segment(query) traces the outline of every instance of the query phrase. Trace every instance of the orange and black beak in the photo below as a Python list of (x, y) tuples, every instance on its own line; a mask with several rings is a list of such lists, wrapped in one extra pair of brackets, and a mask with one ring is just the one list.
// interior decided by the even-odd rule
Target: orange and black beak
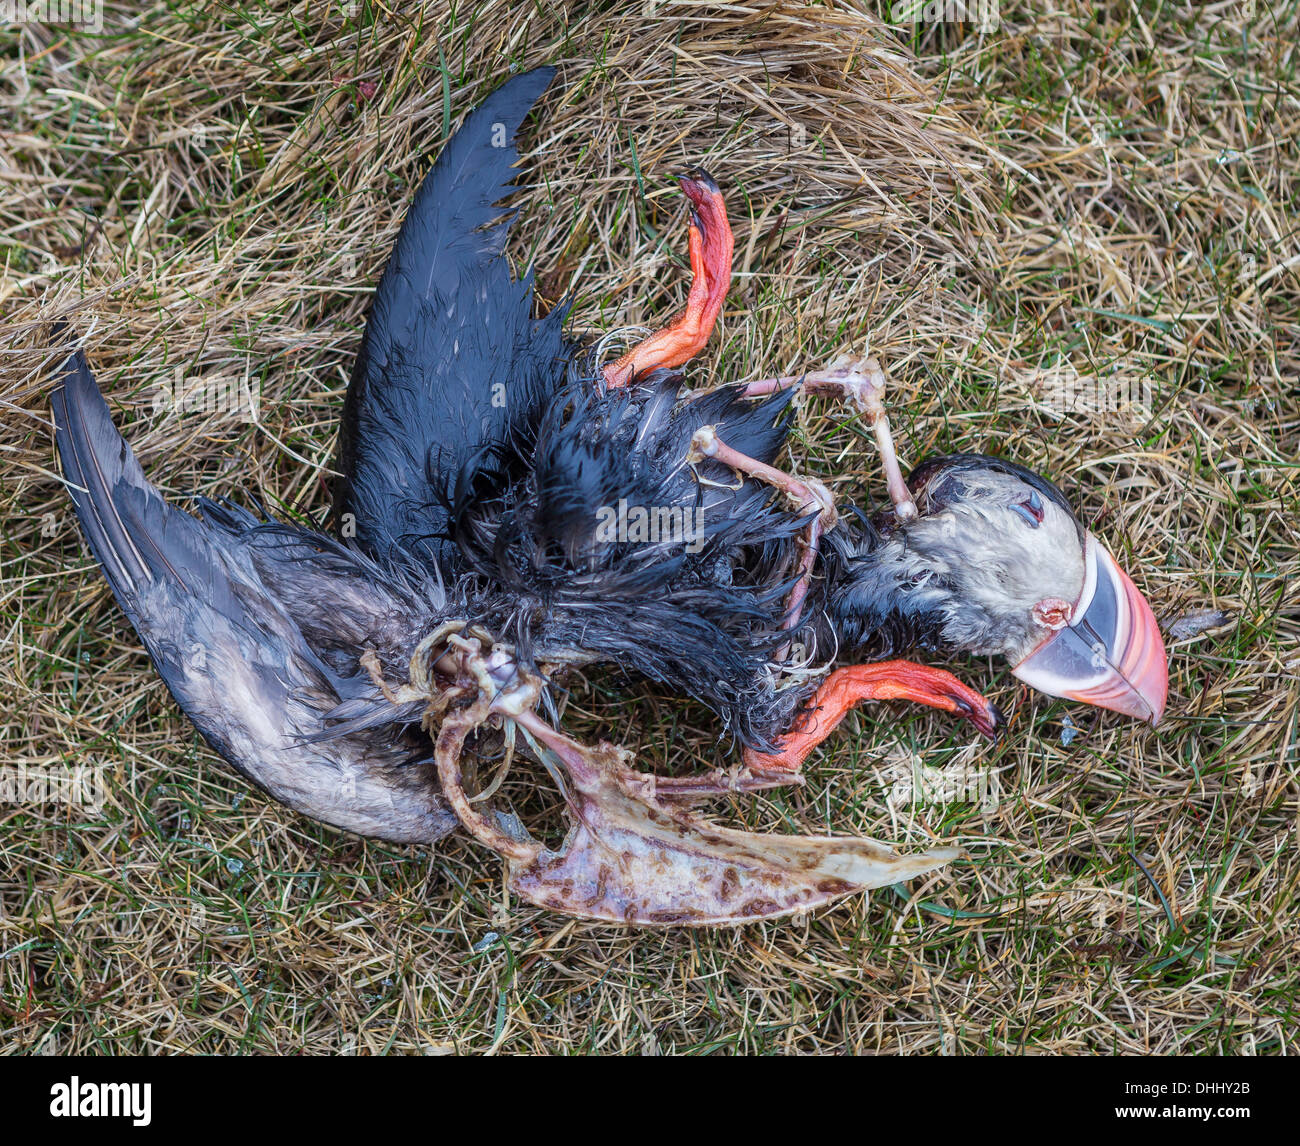
[(1165, 709), (1168, 687), (1168, 669), (1164, 645), (1152, 609), (1135, 585), (1094, 537), (1087, 534), (1085, 552), (1085, 583), (1069, 619), (1012, 669), (1014, 676), (1042, 692), (1116, 711), (1157, 724)]

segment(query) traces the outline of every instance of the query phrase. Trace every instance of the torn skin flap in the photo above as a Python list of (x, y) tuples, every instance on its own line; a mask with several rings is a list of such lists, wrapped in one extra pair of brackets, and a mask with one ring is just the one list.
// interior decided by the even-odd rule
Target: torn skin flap
[(744, 923), (809, 910), (855, 893), (928, 874), (964, 854), (956, 847), (941, 847), (913, 856), (898, 856), (882, 844), (864, 839), (753, 834), (716, 826), (676, 803), (664, 803), (655, 793), (655, 778), (624, 767), (620, 750), (604, 743), (596, 748), (580, 748), (586, 767), (570, 768), (574, 783), (572, 809), (578, 822), (558, 852), (544, 850), (528, 861), (509, 860), (511, 890), (534, 905), (572, 915), (636, 926), (697, 926)]

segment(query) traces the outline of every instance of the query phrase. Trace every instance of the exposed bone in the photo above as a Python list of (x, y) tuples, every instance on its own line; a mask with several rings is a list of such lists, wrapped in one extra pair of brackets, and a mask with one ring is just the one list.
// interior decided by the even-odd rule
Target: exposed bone
[(425, 692), (410, 684), (402, 685), (395, 689), (389, 685), (382, 675), (382, 668), (375, 649), (366, 649), (358, 659), (359, 665), (364, 668), (372, 681), (391, 706), (396, 707), (425, 698)]
[(900, 520), (915, 519), (918, 511), (902, 473), (883, 400), (886, 383), (885, 375), (877, 360), (870, 358), (861, 361), (842, 356), (825, 369), (798, 376), (788, 376), (751, 382), (745, 388), (746, 397), (759, 397), (796, 386), (804, 393), (844, 398), (864, 416), (874, 432), (891, 500)]
[(472, 806), (464, 790), (460, 762), (462, 748), (469, 733), (482, 724), (489, 714), (489, 701), (481, 695), (471, 706), (448, 715), (443, 721), (435, 745), (435, 760), (444, 795), (464, 827), (482, 843), (513, 862), (530, 863), (541, 853), (541, 846), (535, 842), (523, 842), (510, 835)]
[(693, 436), (687, 458), (688, 464), (694, 465), (706, 458), (715, 460), (745, 475), (768, 483), (788, 496), (795, 506), (797, 512), (817, 508), (821, 518), (825, 518), (829, 529), (835, 524), (836, 516), (832, 497), (824, 484), (815, 479), (800, 479), (791, 474), (739, 452), (721, 440), (713, 426), (703, 426)]
[[(832, 496), (825, 485), (815, 479), (802, 479), (739, 452), (721, 440), (713, 426), (705, 426), (694, 432), (687, 458), (688, 464), (695, 465), (706, 458), (718, 461), (749, 477), (769, 483), (788, 497), (800, 512), (816, 507), (820, 512), (808, 523), (795, 581), (787, 597), (783, 629), (794, 630), (801, 620), (803, 603), (807, 596), (822, 534), (835, 526), (837, 518)], [(791, 646), (785, 645), (775, 653), (778, 661), (785, 660)]]
[[(902, 474), (883, 401), (885, 375), (876, 359), (858, 361), (844, 356), (822, 371), (752, 382), (745, 387), (746, 397), (757, 397), (798, 386), (805, 393), (831, 395), (844, 398), (865, 416), (875, 435), (891, 500), (898, 518), (905, 520), (917, 517), (917, 508)], [(791, 631), (799, 625), (823, 533), (835, 527), (836, 517), (832, 496), (823, 484), (812, 479), (800, 480), (785, 472), (736, 451), (718, 438), (713, 427), (705, 426), (695, 433), (688, 459), (692, 464), (705, 457), (713, 458), (750, 477), (763, 480), (786, 493), (800, 510), (816, 503), (823, 511), (809, 524), (795, 581), (789, 594), (783, 628)], [(788, 644), (777, 651), (776, 659), (783, 662), (790, 652)]]
[[(435, 742), (435, 761), (444, 796), (468, 832), (505, 859), (510, 889), (529, 903), (574, 916), (635, 926), (699, 926), (742, 923), (805, 911), (858, 892), (929, 873), (964, 854), (958, 848), (944, 847), (900, 858), (884, 845), (863, 839), (752, 834), (719, 826), (689, 810), (688, 803), (709, 796), (801, 782), (794, 775), (754, 776), (743, 771), (667, 780), (629, 768), (630, 754), (605, 742), (589, 748), (558, 732), (532, 709), (541, 694), (541, 679), (520, 670), (503, 645), (484, 653), (479, 640), (448, 635), (446, 657), (455, 661), (455, 677), (480, 682), (476, 700), (441, 717), (447, 706), (440, 696), (430, 695), (426, 724), (441, 719)], [(460, 759), (469, 734), (495, 716), (516, 724), (528, 735), (534, 751), (560, 782), (574, 824), (559, 850), (546, 848), (506, 817), (476, 808), (465, 790)]]
[(487, 786), (469, 798), (471, 803), (480, 803), (491, 798), (501, 787), (511, 770), (515, 754), (516, 736), (517, 725), (513, 722), (506, 722), (504, 733), (502, 759)]
[(543, 741), (559, 755), (572, 779), (577, 823), (558, 852), (544, 849), (531, 859), (507, 858), (510, 889), (528, 901), (549, 909), (583, 917), (638, 926), (695, 926), (737, 924), (809, 910), (852, 894), (930, 873), (964, 854), (957, 847), (939, 847), (914, 856), (898, 856), (884, 845), (865, 839), (762, 835), (720, 827), (656, 794), (657, 780), (626, 767), (627, 753), (605, 742), (589, 749), (547, 727)]
[(804, 778), (798, 774), (782, 775), (778, 774), (754, 775), (745, 767), (730, 769), (714, 769), (704, 775), (676, 777), (653, 776), (655, 797), (662, 801), (697, 801), (720, 796), (759, 791), (779, 787), (804, 785)]

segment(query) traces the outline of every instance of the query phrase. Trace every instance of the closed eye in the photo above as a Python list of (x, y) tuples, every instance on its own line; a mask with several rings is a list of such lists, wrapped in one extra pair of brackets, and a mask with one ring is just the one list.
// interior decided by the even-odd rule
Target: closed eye
[(1012, 505), (1012, 510), (1019, 514), (1031, 527), (1036, 528), (1042, 523), (1044, 515), (1043, 503), (1039, 495), (1035, 492), (1031, 492), (1028, 497)]

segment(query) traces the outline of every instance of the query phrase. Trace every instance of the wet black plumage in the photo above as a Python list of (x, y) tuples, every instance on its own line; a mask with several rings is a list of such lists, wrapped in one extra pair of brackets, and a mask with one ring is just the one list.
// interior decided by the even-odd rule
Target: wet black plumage
[[(724, 391), (678, 402), (680, 377), (666, 373), (631, 392), (603, 396), (587, 380), (570, 384), (540, 416), (539, 429), (521, 479), (500, 485), (492, 497), (470, 496), (456, 506), (452, 519), (458, 554), (481, 579), (504, 590), (515, 611), (497, 629), (532, 661), (558, 659), (566, 641), (582, 651), (581, 660), (613, 663), (705, 701), (747, 743), (765, 740), (765, 695), (755, 683), (766, 678), (784, 612), (787, 564), (801, 520), (782, 507), (769, 488), (752, 482), (738, 489), (731, 472), (713, 462), (701, 468), (709, 486), (684, 462), (691, 437), (700, 426), (716, 424), (764, 453), (777, 451), (784, 432), (779, 420), (785, 397), (756, 406)], [(621, 505), (678, 525), (655, 540), (603, 529)]]
[[(799, 523), (762, 484), (748, 482), (736, 493), (732, 472), (711, 462), (702, 471), (720, 486), (702, 485), (684, 461), (692, 433), (714, 423), (737, 446), (760, 458), (775, 458), (784, 442), (784, 395), (756, 405), (724, 390), (679, 403), (681, 378), (666, 374), (627, 393), (606, 394), (594, 377), (584, 377), (582, 348), (562, 336), (563, 306), (535, 320), (531, 274), (514, 282), (503, 251), (513, 213), (498, 206), (513, 189), (515, 150), (508, 142), (554, 73), (540, 68), (504, 84), (467, 117), (415, 197), (378, 288), (344, 406), (336, 519), (374, 561), (389, 566), (438, 560), (453, 576), (472, 575), (501, 594), (498, 609), (483, 622), (501, 639), (515, 643), (528, 664), (554, 660), (609, 661), (704, 700), (747, 742), (763, 741), (754, 689), (779, 635), (785, 568)], [(600, 512), (620, 505), (689, 513), (700, 534), (689, 542), (600, 541)]]
[(555, 69), (541, 68), (512, 79), (487, 97), (448, 141), (412, 202), (377, 290), (346, 397), (340, 436), (340, 478), (336, 488), (336, 521), (355, 529), (359, 546), (380, 557), (455, 560), (448, 541), (447, 505), (458, 480), (467, 483), (463, 494), (476, 487), (484, 462), (507, 463), (536, 435), (536, 421), (557, 391), (578, 348), (562, 336), (563, 306), (535, 320), (531, 273), (516, 282), (502, 253), (514, 213), (499, 206), (512, 190), (518, 156), (512, 142), (527, 113), (551, 82)]
[[(343, 539), (254, 516), (232, 505), (200, 500), (196, 517), (169, 505), (147, 480), (112, 419), (81, 351), (72, 354), (52, 395), (57, 444), (78, 517), (111, 586), (174, 698), (220, 755), (277, 799), (325, 823), (394, 840), (436, 840), (456, 822), (439, 795), (417, 704), (393, 707), (358, 661), (371, 648), (387, 678), (401, 682), (417, 642), (447, 620), (465, 620), (516, 646), (528, 667), (609, 661), (704, 699), (744, 741), (763, 744), (769, 699), (757, 696), (781, 617), (786, 552), (800, 523), (760, 484), (734, 490), (731, 472), (706, 462), (718, 486), (702, 485), (681, 460), (695, 428), (717, 422), (756, 455), (774, 456), (783, 441), (783, 397), (755, 405), (722, 391), (679, 402), (680, 377), (668, 374), (632, 393), (606, 396), (581, 377), (579, 347), (561, 337), (562, 309), (535, 320), (530, 279), (513, 282), (502, 249), (510, 217), (494, 205), (507, 196), (516, 155), (508, 140), (551, 77), (548, 68), (516, 78), (488, 98), (447, 145), (409, 212), (376, 297), (345, 407), (337, 517)], [(597, 539), (597, 507), (628, 504), (700, 510), (702, 544), (681, 540), (649, 545)]]

